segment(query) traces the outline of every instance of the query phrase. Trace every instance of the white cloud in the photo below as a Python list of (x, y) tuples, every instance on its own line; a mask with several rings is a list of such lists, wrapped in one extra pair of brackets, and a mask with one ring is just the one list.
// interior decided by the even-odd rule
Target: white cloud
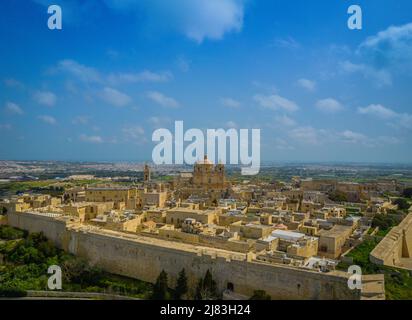
[(56, 68), (54, 68), (50, 71), (57, 71), (66, 73), (73, 76), (78, 79), (84, 82), (103, 82), (102, 76), (96, 69), (81, 64), (76, 61), (69, 59), (64, 59), (66, 60), (59, 61)]
[(278, 95), (269, 95), (267, 96), (258, 94), (260, 95), (254, 95), (254, 100), (261, 106), (268, 109), (275, 110), (283, 110), (287, 112), (291, 112), (295, 111), (299, 109), (298, 105), (294, 102)]
[(147, 70), (137, 73), (124, 73), (112, 74), (108, 76), (108, 81), (113, 84), (126, 83), (151, 82), (160, 83), (169, 81), (173, 79), (173, 75), (170, 71), (158, 72), (158, 73)]
[(6, 78), (8, 79), (4, 79), (4, 83), (7, 87), (14, 88), (18, 88), (20, 89), (24, 88), (24, 84), (17, 80), (13, 78)]
[(90, 117), (88, 116), (78, 116), (76, 117), (72, 120), (72, 122), (73, 124), (78, 125), (85, 125), (89, 123)]
[(327, 113), (335, 113), (340, 111), (344, 108), (343, 107), (340, 102), (332, 98), (328, 98), (326, 99), (318, 100), (316, 103), (316, 108), (321, 111)]
[[(226, 34), (234, 32), (240, 32), (243, 26), (244, 12), (244, 5), (247, 0), (181, 0), (175, 1), (153, 0), (101, 0), (97, 1), (71, 0), (62, 1), (67, 22), (79, 24), (86, 20), (95, 18), (90, 12), (102, 10), (113, 9), (129, 15), (136, 14), (136, 18), (147, 22), (145, 27), (153, 29), (156, 31), (160, 28), (180, 33), (193, 40), (200, 43), (206, 39), (218, 40), (223, 38)], [(47, 0), (32, 0), (46, 7), (50, 5)]]
[(239, 108), (241, 105), (242, 104), (238, 101), (232, 98), (228, 97), (224, 97), (220, 99), (220, 102), (223, 106), (231, 108)]
[(341, 133), (341, 137), (343, 138), (344, 142), (356, 144), (362, 143), (363, 144), (368, 142), (368, 138), (364, 135), (360, 133), (354, 132), (350, 130), (347, 130)]
[(200, 43), (206, 38), (217, 40), (222, 39), (225, 34), (231, 32), (239, 32), (242, 28), (243, 24), (244, 10), (242, 1), (236, 0), (197, 0), (199, 1), (186, 0), (187, 5), (190, 3), (191, 8), (185, 17), (187, 20), (184, 24), (184, 31), (186, 36)]
[(174, 99), (165, 95), (162, 93), (155, 91), (151, 91), (147, 93), (147, 97), (154, 102), (164, 107), (172, 108), (176, 108), (179, 107), (179, 103)]
[(408, 72), (412, 70), (412, 23), (399, 26), (391, 26), (385, 30), (379, 32), (375, 35), (367, 38), (359, 47), (358, 51), (362, 56), (367, 57), (374, 66), (378, 69), (392, 69), (397, 71)]
[(9, 113), (19, 115), (23, 115), (24, 113), (24, 112), (20, 107), (20, 106), (15, 103), (11, 102), (6, 102), (5, 106), (5, 110)]
[(107, 103), (116, 107), (123, 107), (131, 103), (132, 99), (127, 95), (113, 88), (107, 87), (106, 87), (101, 91), (100, 96), (100, 98), (104, 100)]
[(74, 60), (67, 59), (58, 62), (57, 67), (51, 69), (52, 72), (62, 72), (72, 76), (83, 82), (112, 85), (116, 85), (126, 83), (151, 82), (159, 83), (169, 81), (173, 79), (173, 75), (170, 71), (154, 72), (149, 70), (145, 70), (141, 72), (133, 73), (122, 72), (109, 74), (105, 74), (98, 71), (97, 69), (81, 64)]
[(351, 74), (352, 73), (359, 73), (366, 79), (374, 81), (376, 85), (380, 87), (392, 84), (392, 76), (390, 72), (384, 69), (378, 70), (373, 67), (366, 64), (355, 64), (349, 61), (345, 61), (340, 64), (340, 68), (343, 72)]
[(304, 89), (310, 92), (312, 92), (316, 90), (316, 86), (317, 86), (316, 82), (308, 79), (302, 78), (298, 80), (298, 85)]
[(356, 63), (346, 61), (341, 64), (341, 68), (344, 72), (351, 73), (358, 73), (363, 74), (364, 78), (373, 80), (379, 86), (392, 85), (392, 75), (404, 73), (408, 75), (412, 72), (412, 23), (399, 26), (391, 26), (385, 30), (379, 32), (375, 35), (369, 37), (360, 44), (355, 55), (362, 62)]
[(136, 8), (145, 11), (148, 21), (155, 21), (158, 27), (163, 26), (183, 34), (190, 39), (200, 43), (206, 39), (218, 40), (223, 38), (225, 34), (232, 32), (238, 32), (242, 29), (244, 13), (244, 4), (245, 0), (185, 0), (175, 1), (172, 3), (162, 0), (123, 1), (113, 0), (104, 0), (109, 7), (129, 12)]
[(301, 47), (300, 43), (298, 43), (295, 39), (291, 37), (286, 37), (288, 38), (279, 38), (275, 39), (274, 44), (274, 46), (281, 48), (292, 49), (297, 49)]
[(236, 128), (238, 127), (236, 123), (237, 122), (231, 121), (227, 121), (229, 122), (225, 122), (227, 123), (225, 124), (227, 128)]
[(328, 134), (325, 130), (321, 129), (316, 129), (312, 127), (308, 126), (306, 127), (299, 127), (292, 130), (288, 133), (291, 138), (297, 141), (305, 144), (314, 145), (319, 145), (323, 143), (325, 138)]
[(125, 136), (126, 140), (127, 141), (131, 141), (137, 144), (143, 144), (147, 142), (147, 140), (145, 136), (145, 131), (143, 127), (139, 126), (128, 126), (121, 129)]
[(375, 105), (373, 104), (366, 107), (362, 107), (358, 108), (358, 114), (373, 116), (383, 120), (390, 121), (389, 124), (394, 127), (399, 127), (408, 129), (412, 129), (412, 115), (405, 113), (398, 113), (391, 109), (379, 104)]
[(391, 119), (397, 116), (397, 113), (390, 109), (383, 106), (379, 104), (372, 104), (366, 107), (362, 107), (358, 108), (358, 113), (365, 115), (370, 115), (375, 116), (382, 119)]
[(165, 126), (171, 123), (171, 119), (167, 117), (159, 117), (153, 116), (155, 117), (150, 117), (148, 120), (149, 123), (153, 125), (153, 126), (157, 128), (160, 127)]
[(81, 134), (79, 138), (81, 141), (89, 143), (100, 144), (104, 142), (103, 138), (100, 136), (90, 136), (85, 134)]
[(58, 124), (57, 123), (57, 122), (55, 118), (51, 116), (47, 115), (40, 115), (42, 116), (38, 116), (38, 119), (42, 121), (47, 124), (52, 125)]
[(281, 116), (279, 116), (275, 118), (275, 124), (276, 124), (283, 127), (291, 127), (296, 125), (296, 121), (293, 119), (285, 115)]
[(55, 94), (53, 92), (47, 91), (38, 91), (34, 93), (33, 98), (38, 104), (49, 107), (53, 107), (56, 103), (57, 102), (57, 98)]
[(339, 133), (337, 138), (340, 138), (342, 142), (351, 144), (355, 144), (360, 145), (371, 148), (375, 148), (380, 146), (384, 146), (398, 144), (402, 142), (396, 137), (380, 136), (375, 138), (371, 138), (361, 133), (350, 131), (352, 130), (346, 130)]
[(275, 145), (276, 149), (281, 150), (294, 150), (295, 148), (287, 141), (281, 138), (276, 138), (275, 141)]

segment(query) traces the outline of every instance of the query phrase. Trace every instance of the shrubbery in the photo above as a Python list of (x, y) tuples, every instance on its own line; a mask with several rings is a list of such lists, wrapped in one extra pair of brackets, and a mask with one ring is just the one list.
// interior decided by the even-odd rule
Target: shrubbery
[(5, 225), (1, 226), (0, 227), (0, 239), (7, 240), (12, 240), (19, 239), (23, 238), (27, 236), (27, 232), (13, 228), (9, 226)]
[(412, 198), (412, 188), (405, 188), (403, 191), (403, 196), (406, 198)]
[(393, 203), (398, 206), (399, 211), (400, 210), (402, 210), (404, 211), (409, 209), (411, 205), (409, 203), (406, 199), (402, 198), (397, 198), (399, 199), (396, 199)]
[(9, 240), (0, 244), (0, 253), (3, 257), (4, 264), (0, 266), (0, 296), (19, 296), (27, 290), (47, 290), (48, 267), (52, 265), (58, 265), (62, 267), (63, 281), (63, 290), (70, 291), (103, 292), (115, 294), (121, 294), (145, 298), (149, 297), (152, 290), (152, 285), (146, 282), (113, 275), (105, 272), (98, 268), (89, 265), (85, 260), (67, 253), (57, 248), (41, 233), (35, 233), (28, 235), (24, 232), (7, 226), (1, 226), (0, 231), (3, 239)]
[(375, 215), (375, 216), (372, 221), (372, 227), (377, 228), (375, 227), (379, 227), (379, 235), (380, 235), (384, 236), (387, 232), (389, 232), (391, 228), (397, 225), (401, 222), (404, 217), (404, 216), (400, 215), (400, 216), (392, 214), (384, 215), (380, 214), (382, 215)]
[(13, 287), (6, 285), (0, 285), (0, 297), (23, 297), (27, 295), (26, 291), (15, 287)]

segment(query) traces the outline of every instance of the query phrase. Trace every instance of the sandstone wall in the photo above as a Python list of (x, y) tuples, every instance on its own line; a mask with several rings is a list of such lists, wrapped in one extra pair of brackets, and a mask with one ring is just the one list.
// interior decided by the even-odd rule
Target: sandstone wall
[(370, 254), (370, 258), (371, 262), (378, 264), (391, 266), (395, 266), (400, 263), (400, 258), (412, 258), (412, 213), (410, 213), (400, 224), (392, 229), (385, 237), (375, 248)]
[(85, 231), (69, 227), (66, 230), (64, 222), (47, 217), (19, 213), (9, 216), (9, 223), (13, 226), (33, 232), (43, 231), (46, 236), (62, 248), (76, 255), (86, 258), (93, 264), (100, 266), (109, 272), (143, 280), (154, 283), (162, 269), (168, 273), (170, 281), (169, 286), (174, 287), (179, 272), (185, 267), (189, 281), (189, 285), (193, 291), (199, 278), (203, 276), (209, 268), (221, 291), (226, 289), (229, 282), (233, 285), (235, 293), (251, 296), (254, 290), (264, 290), (275, 299), (359, 299), (358, 291), (348, 290), (346, 275), (338, 274), (327, 274), (309, 271), (280, 265), (273, 265), (247, 260), (244, 254), (231, 254), (226, 251), (203, 248), (200, 252), (196, 246), (139, 236), (129, 235), (118, 236), (115, 232)]
[(60, 249), (62, 246), (62, 240), (67, 236), (66, 223), (63, 221), (57, 221), (54, 217), (37, 214), (25, 213), (7, 213), (8, 220), (8, 224), (14, 227), (29, 231), (31, 233), (43, 232), (45, 236), (56, 244)]

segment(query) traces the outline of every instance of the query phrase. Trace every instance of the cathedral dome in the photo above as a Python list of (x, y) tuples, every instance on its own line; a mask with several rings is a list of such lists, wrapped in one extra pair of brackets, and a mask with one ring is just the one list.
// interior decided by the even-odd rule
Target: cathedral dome
[(203, 160), (200, 160), (196, 162), (196, 164), (201, 165), (213, 165), (213, 163), (208, 159), (206, 155), (205, 155)]

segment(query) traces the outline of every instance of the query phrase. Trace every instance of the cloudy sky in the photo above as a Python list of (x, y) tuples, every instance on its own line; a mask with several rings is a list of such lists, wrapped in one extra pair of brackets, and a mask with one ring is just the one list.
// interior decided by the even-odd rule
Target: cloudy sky
[(54, 0), (63, 8), (63, 31), (52, 31), (47, 28), (47, 6), (52, 3), (47, 0), (5, 0), (0, 2), (0, 36), (2, 43), (0, 54), (0, 159), (99, 160), (103, 161), (124, 160), (138, 161), (149, 160), (154, 146), (150, 137), (156, 128), (173, 128), (174, 120), (183, 120), (186, 128), (260, 128), (262, 132), (262, 160), (287, 161), (412, 162), (412, 2), (408, 0), (356, 0), (363, 10), (363, 30), (352, 31), (347, 28), (347, 9), (354, 1), (336, 0), (279, 0), (275, 1), (241, 0), (69, 0)]

